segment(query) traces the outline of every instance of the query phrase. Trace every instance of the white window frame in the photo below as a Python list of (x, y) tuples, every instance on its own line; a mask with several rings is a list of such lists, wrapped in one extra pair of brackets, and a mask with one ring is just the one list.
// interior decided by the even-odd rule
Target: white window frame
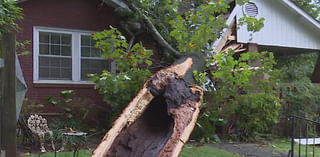
[[(93, 84), (93, 83), (89, 81), (85, 81), (81, 80), (81, 35), (90, 35), (95, 32), (91, 31), (80, 30), (70, 29), (57, 28), (47, 27), (35, 26), (33, 29), (33, 83), (57, 84)], [(72, 48), (71, 59), (72, 57), (72, 80), (40, 80), (39, 77), (39, 32), (61, 33), (67, 34), (71, 34)], [(115, 62), (112, 62), (110, 66), (112, 72), (116, 73), (115, 72)]]

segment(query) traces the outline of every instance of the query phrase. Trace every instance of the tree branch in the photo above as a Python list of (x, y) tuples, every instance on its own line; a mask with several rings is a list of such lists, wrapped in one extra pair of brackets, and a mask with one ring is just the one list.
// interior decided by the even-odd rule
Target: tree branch
[(126, 10), (130, 12), (136, 12), (140, 14), (143, 20), (150, 31), (155, 40), (163, 47), (167, 49), (170, 53), (171, 54), (176, 57), (181, 57), (182, 55), (182, 54), (171, 46), (162, 36), (157, 29), (153, 24), (149, 18), (139, 10), (139, 8), (132, 3), (125, 0), (104, 0), (104, 2), (110, 5), (119, 7)]
[(131, 31), (130, 30), (128, 27), (128, 24), (125, 24), (124, 27), (124, 29), (128, 32), (131, 37), (127, 50), (127, 52), (129, 52), (133, 45), (135, 38), (135, 34)]
[(145, 22), (147, 26), (151, 31), (152, 34), (154, 38), (159, 44), (167, 49), (170, 53), (176, 57), (181, 57), (182, 55), (179, 51), (175, 50), (162, 36), (158, 31), (151, 21), (145, 14), (141, 13), (141, 11), (132, 3), (127, 2), (127, 4), (129, 7), (129, 8), (138, 13), (142, 16), (142, 18)]

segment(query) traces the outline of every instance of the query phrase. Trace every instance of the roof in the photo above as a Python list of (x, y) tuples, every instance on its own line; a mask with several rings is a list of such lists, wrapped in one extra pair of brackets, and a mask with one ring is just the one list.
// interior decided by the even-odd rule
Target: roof
[(298, 6), (293, 2), (290, 0), (280, 0), (281, 3), (293, 10), (297, 13), (303, 17), (308, 21), (319, 29), (320, 29), (320, 25), (319, 21), (318, 21), (314, 18), (308, 13)]
[[(275, 2), (281, 3), (282, 6), (287, 7), (287, 8), (298, 16), (299, 16), (306, 20), (306, 22), (315, 27), (315, 28), (320, 30), (320, 23), (308, 13), (298, 6), (291, 0), (278, 0)], [(232, 22), (232, 21), (236, 16), (238, 10), (241, 9), (239, 5), (236, 5), (233, 9), (226, 22), (227, 25), (230, 26)], [(212, 44), (212, 48), (214, 51), (214, 53), (216, 49), (222, 39), (222, 38), (226, 33), (228, 28), (227, 28), (225, 29), (224, 29), (222, 34), (221, 37)]]

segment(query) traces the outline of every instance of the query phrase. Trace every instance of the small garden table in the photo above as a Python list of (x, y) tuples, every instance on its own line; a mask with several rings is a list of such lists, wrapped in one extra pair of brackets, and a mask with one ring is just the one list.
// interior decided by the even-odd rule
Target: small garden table
[[(86, 145), (87, 143), (87, 137), (86, 139), (87, 133), (85, 132), (80, 132), (74, 131), (76, 132), (64, 132), (62, 133), (63, 137), (62, 148), (60, 149), (61, 151), (64, 150), (64, 147), (68, 141), (69, 137), (73, 137), (80, 138), (79, 140), (74, 140), (72, 144), (73, 144), (74, 149), (73, 152), (74, 150), (73, 157), (79, 156), (78, 155), (79, 149), (82, 145), (82, 144)], [(82, 137), (85, 140), (81, 140)]]

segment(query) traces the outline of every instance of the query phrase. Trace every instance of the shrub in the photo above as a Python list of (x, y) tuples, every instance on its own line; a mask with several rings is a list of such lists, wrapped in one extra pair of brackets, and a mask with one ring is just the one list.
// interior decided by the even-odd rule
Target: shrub
[[(280, 100), (277, 95), (277, 86), (279, 81), (278, 76), (278, 71), (272, 69), (275, 63), (273, 54), (268, 52), (263, 52), (259, 53), (255, 52), (249, 52), (241, 54), (238, 59), (235, 59), (233, 51), (229, 51), (228, 54), (222, 53), (216, 56), (215, 59), (218, 63), (217, 71), (213, 72), (211, 75), (215, 85), (211, 90), (210, 94), (212, 98), (205, 107), (205, 111), (200, 117), (200, 126), (207, 125), (209, 121), (214, 126), (218, 123), (214, 120), (221, 119), (228, 119), (228, 126), (224, 126), (230, 129), (233, 128), (232, 134), (238, 135), (242, 139), (246, 139), (254, 137), (259, 133), (266, 133), (270, 131), (271, 126), (278, 121), (278, 112), (280, 108)], [(205, 79), (203, 79), (203, 74), (199, 75), (197, 80), (203, 83)], [(257, 67), (250, 67), (250, 63), (260, 65)], [(202, 120), (203, 115), (207, 115), (206, 120)], [(215, 112), (221, 112), (217, 115)], [(206, 136), (209, 134), (203, 134)]]
[(151, 74), (152, 73), (148, 70), (141, 70), (133, 68), (125, 72), (120, 73), (115, 76), (111, 72), (105, 71), (103, 71), (101, 75), (93, 75), (90, 80), (95, 83), (95, 88), (99, 89), (99, 91), (104, 97), (104, 101), (108, 103), (112, 109), (112, 113), (110, 118), (111, 122), (120, 114), (123, 109), (130, 101), (141, 87), (146, 80)]
[(147, 67), (152, 65), (152, 62), (149, 57), (153, 54), (151, 50), (146, 50), (141, 43), (134, 44), (131, 41), (128, 45), (126, 38), (116, 29), (111, 27), (111, 29), (100, 32), (94, 34), (93, 37), (96, 41), (96, 45), (95, 46), (103, 51), (102, 56), (107, 59), (112, 60), (116, 62), (116, 74), (112, 73), (108, 71), (103, 71), (101, 75), (96, 74), (90, 75), (90, 81), (94, 82), (95, 86), (104, 97), (104, 101), (108, 103), (112, 109), (111, 114), (110, 120), (113, 121), (121, 112), (124, 107), (134, 96), (141, 87), (146, 80), (151, 74), (151, 72), (143, 67)]

